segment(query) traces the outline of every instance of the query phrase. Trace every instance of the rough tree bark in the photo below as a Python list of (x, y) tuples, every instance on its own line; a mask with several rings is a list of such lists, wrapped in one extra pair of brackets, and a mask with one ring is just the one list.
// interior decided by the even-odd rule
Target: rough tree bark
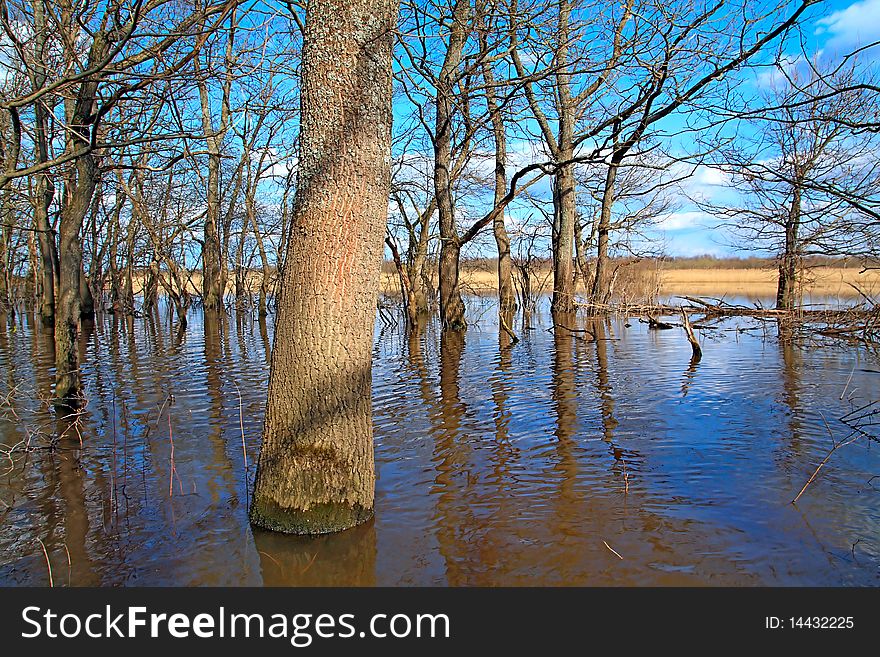
[(457, 0), (454, 5), (448, 46), (436, 88), (436, 106), (434, 148), (434, 188), (439, 217), (439, 225), (441, 244), (438, 271), (441, 321), (444, 329), (461, 330), (467, 326), (464, 317), (465, 309), (459, 286), (459, 266), (461, 243), (456, 227), (451, 175), (452, 159), (453, 118), (455, 97), (454, 85), (462, 59), (468, 32), (469, 0)]
[(802, 193), (800, 187), (795, 186), (789, 211), (785, 224), (785, 242), (784, 251), (780, 260), (776, 306), (777, 310), (793, 310), (796, 304), (799, 251), (799, 233), (801, 214), (801, 199)]
[[(495, 149), (494, 196), (494, 205), (498, 207), (507, 193), (507, 176), (506, 172), (507, 146), (505, 123), (496, 94), (496, 83), (490, 62), (484, 61), (482, 65), (484, 81), (486, 86), (486, 101), (491, 120)], [(493, 230), (498, 254), (497, 267), (499, 302), (499, 312), (503, 314), (516, 312), (516, 297), (513, 285), (510, 240), (504, 221), (504, 212), (497, 215), (493, 222)], [(481, 50), (488, 51), (485, 30), (481, 34)]]
[[(554, 283), (551, 307), (553, 312), (568, 313), (575, 311), (574, 244), (574, 230), (576, 214), (576, 184), (573, 164), (560, 167), (556, 174), (554, 190), (554, 220), (553, 249)], [(569, 161), (573, 156), (573, 151), (562, 152), (560, 159)]]
[[(55, 189), (51, 173), (35, 176), (33, 204), (34, 208), (34, 227), (38, 237), (41, 276), (39, 305), (41, 321), (44, 326), (51, 326), (55, 323), (56, 286), (59, 258), (54, 233), (49, 221), (49, 210), (55, 197)], [(46, 84), (47, 76), (45, 64), (45, 54), (47, 38), (45, 15), (41, 3), (33, 3), (35, 32), (33, 57), (34, 61), (31, 83), (34, 90), (40, 89)], [(34, 105), (34, 139), (36, 160), (41, 163), (49, 160), (49, 129), (48, 116), (49, 112), (44, 104), (39, 102)]]
[[(83, 265), (81, 234), (84, 221), (92, 203), (92, 199), (100, 176), (96, 155), (91, 151), (75, 158), (73, 165), (66, 174), (59, 227), (59, 270), (55, 325), (56, 365), (56, 396), (58, 403), (64, 406), (77, 406), (80, 384), (77, 342), (82, 306), (81, 280)], [(79, 84), (76, 95), (69, 100), (67, 148), (69, 152), (83, 151), (90, 143), (92, 130), (97, 130), (97, 118), (94, 113), (99, 84), (97, 80), (87, 79)], [(103, 61), (111, 48), (106, 34), (99, 32), (94, 35), (88, 62)]]
[(290, 239), (279, 300), (262, 445), (250, 518), (254, 525), (282, 532), (303, 534), (326, 533), (346, 529), (369, 519), (373, 513), (374, 475), (371, 406), (371, 351), (390, 182), (392, 38), (397, 12), (396, 0), (314, 0), (307, 5), (302, 57), (300, 169)]
[[(206, 210), (204, 228), (202, 300), (205, 311), (222, 311), (224, 307), (224, 298), (226, 290), (225, 251), (221, 238), (221, 168), (222, 144), (230, 126), (230, 99), (233, 71), (236, 62), (234, 52), (235, 27), (228, 30), (225, 57), (225, 73), (223, 79), (220, 118), (215, 129), (206, 77), (202, 76), (198, 58), (194, 60), (196, 70), (202, 115), (202, 124), (208, 155), (208, 172), (206, 196)], [(235, 11), (231, 18), (231, 26), (236, 24)]]
[(595, 269), (590, 292), (590, 314), (605, 312), (611, 300), (611, 278), (608, 271), (610, 262), (609, 251), (612, 211), (615, 199), (615, 183), (620, 161), (615, 157), (608, 166), (603, 190), (601, 207), (597, 229), (596, 256)]
[[(575, 164), (562, 164), (556, 172), (554, 198), (554, 226), (553, 245), (554, 287), (551, 307), (554, 313), (569, 313), (575, 311), (574, 242), (576, 211), (576, 193)], [(557, 162), (571, 162), (574, 156), (575, 104), (572, 97), (568, 47), (570, 36), (570, 25), (571, 4), (566, 0), (560, 0), (559, 5), (557, 48), (556, 55), (557, 63), (560, 68), (555, 80), (558, 99), (559, 125)]]

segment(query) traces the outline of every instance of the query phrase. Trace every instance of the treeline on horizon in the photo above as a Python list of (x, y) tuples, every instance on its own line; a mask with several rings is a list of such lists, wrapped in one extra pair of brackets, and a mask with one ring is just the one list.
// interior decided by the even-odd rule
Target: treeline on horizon
[[(689, 256), (646, 256), (638, 258), (626, 257), (611, 257), (610, 260), (623, 266), (641, 268), (688, 269), (776, 269), (779, 264), (778, 258), (770, 257), (702, 254)], [(880, 260), (872, 258), (840, 256), (830, 256), (815, 255), (803, 257), (801, 262), (804, 269), (820, 268), (873, 269), (880, 267)], [(496, 271), (498, 259), (493, 257), (465, 257), (460, 258), (463, 271), (467, 269), (489, 271)], [(393, 259), (384, 259), (382, 271), (387, 274), (397, 272)], [(552, 260), (547, 257), (536, 259), (536, 269), (549, 269), (552, 265)]]

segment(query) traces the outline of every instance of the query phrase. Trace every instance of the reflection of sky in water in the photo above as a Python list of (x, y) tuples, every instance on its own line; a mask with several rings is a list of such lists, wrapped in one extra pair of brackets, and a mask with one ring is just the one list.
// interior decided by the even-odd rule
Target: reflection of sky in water
[[(58, 583), (221, 584), (877, 584), (879, 558), (877, 493), (866, 481), (880, 470), (876, 451), (863, 441), (837, 451), (796, 507), (788, 504), (830, 448), (829, 429), (840, 439), (846, 430), (837, 420), (853, 403), (880, 398), (877, 359), (854, 346), (805, 347), (779, 344), (773, 324), (736, 317), (703, 332), (704, 360), (691, 367), (689, 346), (680, 330), (650, 331), (635, 318), (586, 325), (600, 340), (589, 340), (586, 333), (548, 332), (549, 319), (540, 313), (527, 331), (516, 321), (521, 343), (501, 350), (490, 300), (472, 300), (471, 316), (481, 318), (462, 341), (443, 340), (433, 324), (412, 339), (378, 321), (374, 374), (374, 418), (378, 475), (375, 521), (337, 536), (302, 538), (250, 533), (246, 520), (247, 498), (237, 388), (241, 391), (250, 480), (258, 449), (271, 329), (248, 317), (208, 328), (197, 315), (180, 341), (166, 324), (108, 318), (87, 335), (85, 373), (90, 401), (83, 429), (84, 450), (66, 441), (59, 450), (35, 449), (0, 480), (0, 583), (45, 583), (45, 566), (37, 537), (47, 543)], [(55, 421), (37, 402), (51, 390), (51, 342), (22, 319), (14, 331), (0, 332), (0, 372), (5, 392), (17, 386), (15, 413), (0, 425), (7, 445), (28, 437), (25, 425), (43, 427), (32, 444), (44, 446)], [(170, 472), (168, 393), (176, 473)], [(616, 558), (603, 541), (625, 557)]]

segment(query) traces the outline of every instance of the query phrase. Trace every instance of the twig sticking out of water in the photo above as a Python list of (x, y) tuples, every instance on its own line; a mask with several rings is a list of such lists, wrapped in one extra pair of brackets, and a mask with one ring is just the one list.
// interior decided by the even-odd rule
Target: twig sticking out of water
[(173, 485), (174, 477), (177, 476), (181, 496), (183, 494), (182, 483), (176, 469), (175, 463), (174, 446), (170, 408), (167, 414), (170, 448), (170, 464), (169, 487), (169, 496), (173, 498)]
[[(283, 578), (284, 575), (284, 569), (281, 563), (277, 560), (270, 554), (261, 550), (258, 550), (258, 553), (263, 555), (270, 559), (279, 569), (281, 572)], [(317, 557), (317, 552), (316, 555)]]
[(69, 588), (71, 585), (71, 581), (72, 565), (70, 553), (65, 541), (64, 546), (67, 558), (68, 570), (68, 581), (67, 583)]
[(53, 578), (51, 564), (45, 545), (41, 539), (37, 538), (36, 540), (40, 543), (46, 562), (48, 571), (49, 583), (50, 587), (54, 587), (54, 583)]
[(314, 555), (306, 566), (301, 572), (301, 575), (306, 573), (311, 567), (315, 561), (318, 555), (318, 554), (317, 550)]
[(851, 373), (848, 378), (843, 390), (839, 398), (841, 400), (843, 400), (848, 388), (851, 381), (853, 377), (856, 366), (854, 362), (854, 364)]
[(821, 470), (828, 462), (832, 456), (838, 449), (854, 442), (862, 436), (858, 433), (851, 434), (843, 440), (839, 442), (835, 440), (833, 435), (826, 421), (826, 427), (831, 435), (832, 447), (807, 481), (798, 493), (791, 503), (795, 505), (805, 491), (816, 478)]
[(621, 560), (623, 560), (623, 557), (615, 550), (605, 541), (603, 539), (603, 543), (608, 550), (609, 550), (616, 556)]
[[(874, 400), (854, 409), (839, 419), (840, 422), (850, 429), (850, 433), (842, 441), (836, 441), (830, 427), (824, 417), (822, 418), (832, 442), (832, 447), (794, 499), (791, 504), (796, 503), (806, 489), (816, 478), (819, 472), (830, 459), (833, 454), (839, 449), (855, 442), (861, 437), (871, 441), (878, 441), (878, 436), (870, 429), (877, 426), (880, 413), (880, 400)], [(870, 478), (867, 483), (870, 484), (874, 477)]]
[(877, 427), (880, 414), (880, 401), (873, 401), (854, 409), (839, 420), (853, 431), (871, 440), (878, 441), (877, 435), (867, 430), (866, 427)]
[(245, 477), (246, 509), (250, 509), (249, 500), (249, 468), (247, 454), (245, 435), (243, 425), (243, 404), (241, 392), (237, 383), (233, 382), (234, 385), (237, 391), (239, 407), (239, 419), (242, 449), (243, 453), (243, 460), (245, 472)]

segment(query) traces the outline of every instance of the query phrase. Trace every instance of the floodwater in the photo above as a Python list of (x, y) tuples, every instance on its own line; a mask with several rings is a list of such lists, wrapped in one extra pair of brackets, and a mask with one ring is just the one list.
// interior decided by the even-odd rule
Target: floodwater
[(635, 318), (578, 322), (554, 333), (544, 309), (534, 315), (529, 329), (515, 323), (521, 341), (512, 347), (498, 331), (492, 299), (472, 299), (469, 313), (475, 323), (464, 337), (441, 338), (435, 324), (410, 337), (385, 314), (377, 323), (374, 365), (374, 426), (378, 477), (375, 520), (341, 534), (306, 539), (251, 531), (246, 513), (259, 443), (273, 325), (247, 315), (218, 320), (193, 312), (186, 334), (178, 335), (167, 319), (104, 317), (83, 332), (81, 348), (88, 403), (75, 428), (56, 418), (48, 406), (53, 378), (52, 336), (24, 315), (0, 327), (0, 521), (0, 585), (48, 585), (45, 550), (57, 585), (880, 585), (880, 475), (880, 453), (867, 423), (854, 441), (837, 449), (795, 506), (791, 501), (835, 444), (853, 438), (840, 417), (880, 397), (880, 361), (866, 348), (838, 342), (795, 343), (778, 339), (776, 325), (737, 317), (701, 330), (705, 356), (695, 364), (682, 330), (653, 331)]

